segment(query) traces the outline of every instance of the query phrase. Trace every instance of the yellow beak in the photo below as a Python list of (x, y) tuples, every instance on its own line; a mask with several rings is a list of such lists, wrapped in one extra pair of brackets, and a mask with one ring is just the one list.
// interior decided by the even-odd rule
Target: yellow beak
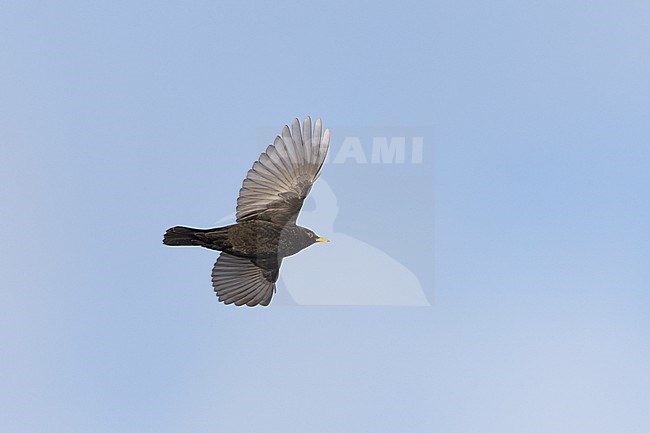
[(331, 242), (327, 239), (322, 237), (319, 237), (314, 240), (317, 242)]

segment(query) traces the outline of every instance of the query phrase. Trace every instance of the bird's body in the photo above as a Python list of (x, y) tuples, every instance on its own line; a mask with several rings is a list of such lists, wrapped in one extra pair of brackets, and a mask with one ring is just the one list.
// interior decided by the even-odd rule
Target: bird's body
[(329, 147), (329, 129), (321, 136), (321, 121), (317, 120), (312, 131), (311, 120), (306, 118), (301, 132), (299, 121), (295, 119), (290, 130), (286, 125), (281, 133), (254, 164), (243, 183), (237, 202), (237, 222), (231, 225), (209, 229), (198, 229), (180, 226), (169, 228), (165, 234), (163, 243), (172, 246), (199, 246), (222, 252), (214, 266), (212, 274), (213, 287), (221, 302), (239, 305), (268, 305), (274, 292), (282, 259), (292, 255), (317, 242), (327, 242), (327, 239), (316, 236), (311, 230), (297, 225), (296, 220), (303, 203), (313, 184), (319, 175)]
[(276, 257), (280, 259), (292, 255), (313, 244), (312, 232), (306, 228), (291, 224), (284, 226), (272, 222), (259, 220), (252, 220), (217, 228), (207, 229), (196, 229), (178, 226), (168, 230), (164, 238), (164, 244), (172, 246), (185, 246), (189, 245), (200, 246), (210, 249), (224, 252), (234, 256), (251, 259)]

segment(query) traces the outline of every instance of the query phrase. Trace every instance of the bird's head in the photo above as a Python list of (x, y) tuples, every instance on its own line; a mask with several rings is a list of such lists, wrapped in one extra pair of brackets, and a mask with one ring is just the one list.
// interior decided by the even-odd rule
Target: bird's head
[(284, 257), (292, 255), (310, 246), (315, 243), (324, 242), (329, 242), (327, 238), (320, 237), (310, 230), (306, 228), (294, 225), (285, 227), (278, 246), (279, 254)]
[(304, 229), (303, 232), (304, 239), (308, 244), (308, 245), (319, 242), (330, 242), (329, 240), (323, 237), (320, 237), (317, 235), (312, 231), (308, 229)]

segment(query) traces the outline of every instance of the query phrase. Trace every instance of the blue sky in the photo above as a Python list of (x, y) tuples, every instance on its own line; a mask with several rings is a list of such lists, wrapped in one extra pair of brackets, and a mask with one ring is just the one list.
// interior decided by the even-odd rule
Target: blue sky
[[(132, 2), (21, 2), (0, 5), (0, 222), (1, 295), (0, 336), (0, 430), (8, 432), (177, 432), (181, 431), (274, 432), (643, 432), (650, 422), (645, 402), (650, 400), (650, 192), (650, 52), (650, 5), (641, 1), (354, 3)], [(259, 135), (305, 115), (318, 116), (332, 129), (333, 146), (341, 146), (344, 136), (392, 131), (427, 131), (422, 165), (328, 164), (322, 177), (336, 194), (338, 213), (330, 234), (319, 231), (318, 203), (304, 219), (316, 232), (335, 239), (338, 233), (389, 255), (417, 275), (431, 307), (297, 305), (280, 286), (276, 304), (266, 309), (239, 309), (218, 304), (208, 281), (215, 254), (199, 249), (162, 247), (161, 236), (167, 227), (178, 224), (207, 227), (232, 212), (241, 181), (260, 151)], [(321, 258), (328, 245), (316, 245), (299, 256), (313, 270), (314, 282), (337, 269)], [(358, 272), (346, 270), (352, 290), (365, 279), (362, 253)]]

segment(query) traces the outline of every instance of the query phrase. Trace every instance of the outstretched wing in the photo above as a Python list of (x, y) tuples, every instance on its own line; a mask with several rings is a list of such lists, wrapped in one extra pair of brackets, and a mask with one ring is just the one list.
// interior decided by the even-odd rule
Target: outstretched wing
[(312, 131), (311, 120), (308, 116), (304, 121), (301, 129), (298, 119), (294, 119), (291, 130), (286, 125), (282, 130), (282, 135), (276, 137), (274, 144), (269, 145), (250, 169), (239, 193), (236, 214), (237, 222), (252, 220), (264, 220), (283, 225), (295, 222), (305, 199), (319, 175), (328, 151), (330, 134), (327, 128), (323, 134), (321, 120), (317, 118)]
[(212, 269), (212, 284), (219, 301), (229, 304), (234, 303), (238, 306), (245, 305), (250, 306), (261, 305), (268, 306), (275, 290), (275, 283), (278, 279), (280, 263), (276, 260), (261, 262), (256, 265), (249, 259), (237, 257), (226, 253), (221, 253)]

